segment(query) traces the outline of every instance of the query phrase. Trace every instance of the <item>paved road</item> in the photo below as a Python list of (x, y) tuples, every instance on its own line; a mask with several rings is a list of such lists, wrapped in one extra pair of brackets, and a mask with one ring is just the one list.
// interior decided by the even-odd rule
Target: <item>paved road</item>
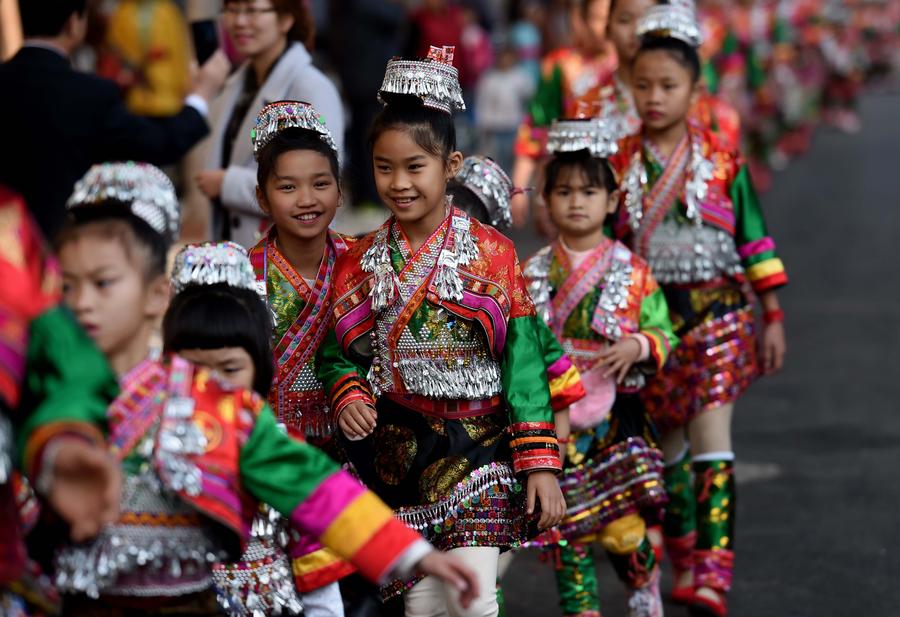
[[(739, 492), (736, 577), (732, 600), (733, 617), (848, 616), (900, 616), (900, 273), (900, 97), (884, 95), (867, 98), (863, 105), (864, 130), (854, 137), (823, 130), (818, 135), (811, 152), (777, 176), (773, 190), (763, 197), (766, 214), (793, 282), (781, 295), (788, 315), (789, 359), (783, 374), (756, 384), (739, 404), (735, 424)], [(558, 616), (552, 572), (532, 554), (518, 555), (504, 584), (510, 616)], [(608, 564), (600, 563), (605, 616), (625, 615), (625, 598)], [(532, 236), (517, 236), (522, 256), (539, 246)], [(668, 616), (681, 617), (684, 609), (667, 607)]]

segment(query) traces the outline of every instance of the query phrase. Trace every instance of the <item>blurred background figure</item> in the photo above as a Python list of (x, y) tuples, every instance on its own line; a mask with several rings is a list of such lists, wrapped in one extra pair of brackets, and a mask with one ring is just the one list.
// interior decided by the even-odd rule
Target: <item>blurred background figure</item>
[(94, 163), (110, 160), (141, 160), (161, 164), (175, 163), (209, 131), (206, 120), (209, 102), (219, 90), (227, 73), (227, 63), (222, 56), (214, 56), (198, 73), (193, 83), (192, 94), (182, 100), (175, 114), (165, 118), (150, 119), (132, 114), (123, 102), (119, 89), (113, 82), (73, 70), (71, 55), (84, 43), (88, 24), (87, 0), (59, 0), (49, 3), (20, 0), (19, 5), (23, 27), (24, 45), (14, 57), (0, 67), (0, 116), (6, 124), (5, 143), (16, 145), (0, 147), (0, 182), (21, 193), (45, 235), (52, 238), (65, 219), (64, 205), (76, 180)]
[(211, 236), (217, 240), (232, 240), (248, 248), (254, 246), (269, 223), (256, 202), (256, 166), (251, 147), (250, 135), (258, 111), (268, 103), (281, 100), (297, 100), (311, 103), (324, 118), (335, 139), (339, 156), (343, 157), (344, 111), (337, 87), (313, 64), (310, 52), (314, 45), (315, 33), (313, 16), (306, 4), (292, 0), (225, 0), (222, 12), (223, 23), (230, 41), (245, 60), (230, 77), (222, 93), (211, 107), (212, 134), (207, 146), (205, 170), (195, 177), (200, 190), (211, 202)]
[(183, 12), (172, 0), (121, 0), (112, 12), (107, 25), (104, 49), (99, 58), (98, 74), (117, 83), (123, 91), (127, 107), (135, 114), (158, 117), (171, 116), (178, 112), (190, 87), (189, 67), (192, 57), (189, 35)]
[(519, 63), (515, 49), (506, 46), (498, 53), (496, 65), (485, 73), (478, 85), (475, 106), (477, 111), (476, 126), (479, 137), (478, 153), (492, 158), (504, 169), (512, 169), (512, 152), (518, 127), (524, 118), (526, 105), (533, 95), (536, 88), (536, 84), (526, 68)]

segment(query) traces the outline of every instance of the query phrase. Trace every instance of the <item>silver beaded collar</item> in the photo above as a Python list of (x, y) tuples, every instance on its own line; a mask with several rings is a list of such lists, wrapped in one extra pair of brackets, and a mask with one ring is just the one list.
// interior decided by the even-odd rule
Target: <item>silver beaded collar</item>
[[(691, 141), (691, 156), (688, 166), (684, 192), (687, 218), (696, 225), (702, 225), (701, 207), (708, 194), (708, 184), (714, 178), (715, 164), (703, 155), (701, 142), (693, 136), (688, 136)], [(634, 155), (624, 175), (621, 187), (624, 192), (625, 206), (631, 228), (635, 233), (641, 228), (644, 210), (644, 198), (647, 189), (648, 177), (640, 149)]]

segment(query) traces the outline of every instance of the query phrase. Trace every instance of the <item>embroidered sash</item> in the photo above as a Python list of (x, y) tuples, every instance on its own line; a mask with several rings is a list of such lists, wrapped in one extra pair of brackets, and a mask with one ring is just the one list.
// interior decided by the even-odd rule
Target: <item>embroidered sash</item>
[(553, 318), (552, 329), (558, 338), (562, 339), (563, 327), (569, 316), (586, 295), (594, 291), (608, 270), (611, 262), (612, 254), (612, 241), (605, 239), (584, 260), (580, 266), (573, 271), (570, 266), (568, 256), (558, 241), (554, 243), (554, 254), (564, 271), (570, 272), (552, 300)]
[(643, 200), (643, 215), (640, 226), (635, 233), (634, 244), (640, 255), (647, 255), (649, 248), (649, 241), (657, 227), (663, 220), (678, 198), (683, 189), (686, 171), (689, 158), (691, 141), (689, 135), (685, 135), (665, 164), (665, 168), (662, 174), (656, 181), (650, 191), (645, 194)]

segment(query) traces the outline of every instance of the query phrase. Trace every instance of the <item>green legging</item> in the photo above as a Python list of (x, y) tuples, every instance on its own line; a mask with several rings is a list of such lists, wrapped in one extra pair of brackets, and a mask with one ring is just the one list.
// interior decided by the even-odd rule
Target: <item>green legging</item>
[[(599, 615), (600, 605), (593, 544), (566, 543), (558, 545), (559, 555), (559, 566), (556, 571), (557, 587), (562, 611), (565, 616), (578, 616)], [(656, 565), (656, 560), (650, 541), (645, 537), (636, 551), (625, 555), (606, 553), (619, 578), (629, 589), (641, 588), (647, 584)]]

